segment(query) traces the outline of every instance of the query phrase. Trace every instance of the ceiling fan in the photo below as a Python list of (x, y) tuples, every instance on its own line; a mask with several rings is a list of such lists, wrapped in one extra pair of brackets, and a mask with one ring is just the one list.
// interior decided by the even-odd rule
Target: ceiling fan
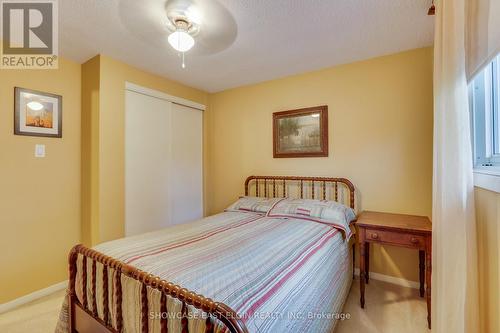
[(165, 52), (168, 58), (173, 49), (182, 59), (182, 68), (186, 68), (185, 57), (186, 52), (194, 56), (202, 56), (214, 54), (223, 51), (233, 44), (237, 35), (237, 25), (230, 12), (216, 0), (122, 0), (118, 3), (121, 22), (128, 30), (142, 41), (154, 45), (159, 52)]

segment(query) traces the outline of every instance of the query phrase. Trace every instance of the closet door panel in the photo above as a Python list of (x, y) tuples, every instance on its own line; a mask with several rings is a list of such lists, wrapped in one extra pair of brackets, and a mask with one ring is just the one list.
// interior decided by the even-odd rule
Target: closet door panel
[(176, 224), (188, 222), (201, 218), (203, 215), (203, 153), (202, 149), (203, 143), (203, 112), (199, 110), (176, 104), (172, 104), (172, 110), (171, 121), (172, 127), (170, 177), (171, 191), (172, 223)]
[(171, 123), (172, 102), (130, 91), (126, 91), (125, 144), (125, 214), (126, 218), (125, 225), (126, 237), (163, 228), (171, 224), (170, 186), (169, 171), (171, 163), (168, 148), (171, 143), (171, 135), (170, 131)]

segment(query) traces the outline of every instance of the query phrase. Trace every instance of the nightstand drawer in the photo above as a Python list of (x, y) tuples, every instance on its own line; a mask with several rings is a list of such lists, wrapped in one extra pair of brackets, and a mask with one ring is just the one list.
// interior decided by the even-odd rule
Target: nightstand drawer
[(385, 231), (372, 229), (366, 229), (366, 241), (384, 243), (416, 248), (421, 248), (425, 247), (425, 236), (402, 233), (389, 231)]

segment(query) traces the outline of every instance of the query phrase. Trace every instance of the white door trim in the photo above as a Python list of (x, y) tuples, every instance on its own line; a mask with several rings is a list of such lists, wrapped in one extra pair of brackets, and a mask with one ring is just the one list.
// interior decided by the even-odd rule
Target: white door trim
[(157, 90), (152, 89), (148, 88), (129, 82), (125, 82), (125, 89), (131, 91), (142, 94), (154, 97), (172, 102), (178, 104), (204, 111), (206, 110), (206, 106), (202, 104), (182, 98), (170, 95)]

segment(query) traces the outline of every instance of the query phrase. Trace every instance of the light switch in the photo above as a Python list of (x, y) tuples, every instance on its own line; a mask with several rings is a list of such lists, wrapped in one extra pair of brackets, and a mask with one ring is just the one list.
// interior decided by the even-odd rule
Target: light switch
[(35, 147), (35, 157), (40, 158), (46, 157), (45, 156), (45, 145), (41, 144), (36, 144)]

